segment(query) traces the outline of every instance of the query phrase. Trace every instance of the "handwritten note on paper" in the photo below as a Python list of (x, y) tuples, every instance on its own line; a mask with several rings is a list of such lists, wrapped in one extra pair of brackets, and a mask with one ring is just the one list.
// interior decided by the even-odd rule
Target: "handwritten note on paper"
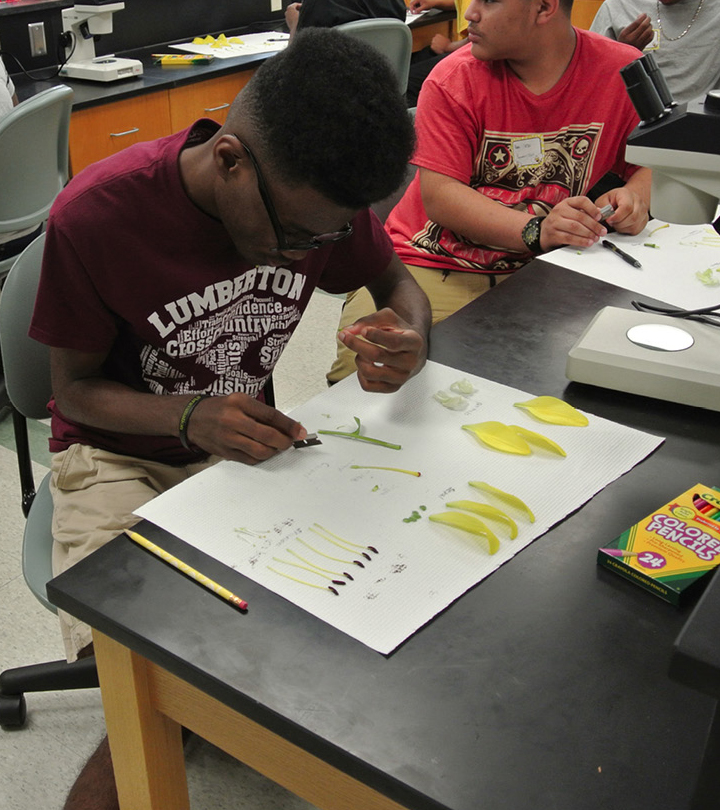
[[(598, 244), (586, 249), (564, 247), (545, 254), (543, 259), (569, 269), (684, 309), (691, 309), (720, 304), (720, 236), (710, 224), (690, 225), (669, 224), (652, 219), (639, 235), (633, 236), (612, 233), (607, 238), (642, 264), (642, 269), (635, 268)], [(705, 283), (697, 276), (704, 273)]]
[[(430, 361), (423, 372), (392, 396), (364, 393), (353, 375), (291, 413), (311, 432), (321, 429), (353, 431), (355, 415), (361, 420), (364, 435), (402, 445), (400, 450), (324, 434), (322, 446), (288, 451), (254, 468), (226, 461), (188, 480), (142, 507), (136, 512), (379, 652), (389, 653), (432, 617), (653, 451), (663, 440), (588, 414), (590, 424), (584, 428), (541, 424), (513, 404), (534, 396)], [(446, 510), (446, 502), (463, 499), (486, 502), (509, 512), (518, 524), (518, 536), (512, 541), (505, 527), (489, 521), (500, 540), (500, 551), (490, 556), (486, 539), (429, 521), (427, 516)], [(461, 425), (493, 419), (537, 431), (559, 444), (567, 453), (566, 459), (538, 448), (531, 456), (512, 456), (484, 447)], [(467, 484), (479, 479), (521, 498), (535, 512), (535, 523)], [(462, 412), (443, 407), (432, 396), (464, 378), (475, 388)], [(363, 467), (391, 467), (395, 470), (367, 469)], [(421, 472), (420, 477), (396, 470)], [(328, 537), (345, 541), (336, 546)]]

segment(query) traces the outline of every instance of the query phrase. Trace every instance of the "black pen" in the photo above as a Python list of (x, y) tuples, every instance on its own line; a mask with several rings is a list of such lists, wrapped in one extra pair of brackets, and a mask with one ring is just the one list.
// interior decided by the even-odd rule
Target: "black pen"
[(616, 245), (608, 240), (603, 239), (601, 243), (603, 247), (607, 248), (615, 253), (627, 263), (637, 268), (641, 268), (642, 266), (640, 262), (622, 250)]

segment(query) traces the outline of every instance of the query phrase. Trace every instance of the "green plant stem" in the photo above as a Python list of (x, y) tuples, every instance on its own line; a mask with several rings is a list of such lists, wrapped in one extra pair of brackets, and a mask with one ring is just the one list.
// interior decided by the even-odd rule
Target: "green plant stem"
[(361, 441), (398, 450), (402, 449), (400, 445), (373, 438), (362, 436), (360, 435), (361, 425), (360, 421), (357, 417), (353, 417), (357, 425), (356, 430), (352, 432), (323, 430), (318, 430), (317, 434), (329, 435)]

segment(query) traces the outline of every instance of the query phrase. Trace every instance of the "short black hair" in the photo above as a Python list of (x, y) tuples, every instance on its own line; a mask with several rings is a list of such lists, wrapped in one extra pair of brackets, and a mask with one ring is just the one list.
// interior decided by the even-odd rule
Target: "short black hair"
[(308, 185), (338, 205), (351, 208), (364, 208), (394, 192), (402, 182), (414, 147), (414, 129), (394, 72), (386, 58), (369, 45), (331, 29), (309, 28), (297, 33), (286, 50), (267, 60), (240, 94), (237, 114), (241, 121), (249, 116), (262, 158), (281, 179), (291, 185)]

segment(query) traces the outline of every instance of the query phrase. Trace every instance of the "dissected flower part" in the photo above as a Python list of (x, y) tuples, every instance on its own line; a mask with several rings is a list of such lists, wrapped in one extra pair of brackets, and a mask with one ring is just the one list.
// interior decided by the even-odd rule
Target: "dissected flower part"
[(557, 454), (563, 457), (567, 455), (563, 448), (554, 441), (539, 433), (521, 427), (516, 425), (510, 425), (509, 427), (514, 430), (522, 437), (532, 444), (535, 444), (544, 449)]
[(720, 285), (720, 270), (715, 270), (712, 268), (708, 268), (703, 271), (698, 271), (694, 274), (698, 280), (706, 286), (715, 287)]
[(511, 494), (486, 483), (481, 481), (470, 481), (468, 485), (481, 490), (495, 497), (504, 503), (522, 512), (531, 522), (535, 522), (535, 518), (533, 513), (527, 505), (519, 498)]
[(300, 560), (313, 569), (316, 569), (322, 572), (336, 576), (344, 576), (350, 580), (354, 578), (349, 574), (345, 572), (339, 572), (325, 568), (314, 563), (302, 556), (291, 548), (286, 548), (287, 553)]
[(353, 417), (357, 426), (355, 431), (350, 432), (342, 431), (320, 430), (316, 431), (319, 434), (329, 435), (352, 439), (377, 445), (397, 450), (401, 450), (401, 445), (388, 442), (378, 439), (367, 437), (361, 435), (361, 423), (358, 417)]
[(364, 568), (364, 566), (360, 561), (352, 559), (347, 560), (343, 558), (339, 558), (328, 554), (317, 549), (316, 549), (301, 538), (297, 537), (297, 541), (315, 553), (325, 558), (335, 561), (347, 564), (352, 563)]
[(589, 420), (585, 415), (565, 401), (552, 396), (539, 396), (525, 402), (514, 403), (515, 407), (524, 409), (534, 417), (543, 422), (566, 426), (588, 426)]
[(392, 467), (367, 465), (350, 465), (350, 469), (364, 469), (381, 470), (403, 473), (420, 478), (421, 474), (419, 471), (415, 471)]
[(320, 569), (316, 566), (303, 565), (289, 561), (284, 560), (278, 557), (273, 556), (273, 561), (304, 570), (316, 575), (324, 577), (329, 580), (334, 584), (344, 586), (346, 581), (335, 579), (331, 576), (327, 576), (321, 572), (326, 570), (324, 569)]
[(474, 434), (479, 441), (494, 449), (507, 453), (522, 455), (530, 455), (532, 451), (527, 442), (515, 430), (500, 422), (494, 421), (489, 421), (468, 425), (463, 425), (462, 428)]
[(455, 382), (450, 385), (450, 391), (465, 396), (473, 395), (476, 389), (470, 381), (466, 379), (462, 379)]
[(456, 501), (447, 501), (446, 506), (452, 509), (458, 509), (475, 513), (483, 517), (503, 523), (508, 527), (510, 535), (510, 539), (516, 539), (518, 532), (518, 527), (514, 520), (504, 512), (496, 507), (476, 501), (468, 500), (458, 500)]
[(331, 585), (323, 586), (325, 585), (319, 585), (297, 578), (268, 565), (267, 569), (275, 573), (300, 584), (322, 590), (328, 590), (338, 597), (339, 593), (336, 588)]
[(498, 539), (494, 533), (481, 521), (478, 518), (458, 512), (450, 511), (429, 515), (429, 520), (450, 526), (478, 536), (484, 537), (488, 541), (489, 551), (491, 555), (495, 554), (500, 548), (500, 544)]
[(369, 560), (370, 558), (363, 549), (367, 549), (376, 554), (379, 553), (374, 546), (358, 544), (341, 537), (317, 523), (314, 523), (310, 530), (317, 534), (325, 540), (339, 547), (349, 551), (356, 549), (360, 550), (360, 553)]
[(446, 391), (442, 390), (437, 392), (433, 396), (433, 398), (446, 408), (459, 411), (464, 410), (469, 404), (467, 399), (460, 395), (452, 394)]

